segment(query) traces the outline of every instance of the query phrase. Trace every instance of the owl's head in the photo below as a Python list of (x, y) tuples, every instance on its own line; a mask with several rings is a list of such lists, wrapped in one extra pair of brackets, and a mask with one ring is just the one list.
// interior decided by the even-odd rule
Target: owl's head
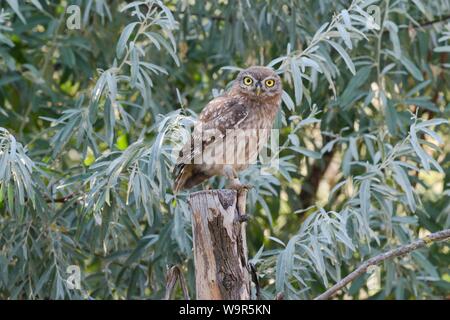
[(261, 66), (253, 66), (241, 71), (234, 82), (234, 90), (251, 97), (255, 99), (265, 99), (280, 96), (282, 92), (282, 86), (280, 77), (276, 74), (274, 70), (270, 68)]

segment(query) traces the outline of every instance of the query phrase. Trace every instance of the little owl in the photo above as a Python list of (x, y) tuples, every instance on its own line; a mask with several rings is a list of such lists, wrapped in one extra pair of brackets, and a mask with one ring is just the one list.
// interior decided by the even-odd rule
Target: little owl
[(239, 181), (237, 173), (247, 168), (249, 164), (255, 162), (260, 151), (267, 141), (269, 132), (272, 126), (281, 102), (282, 88), (281, 79), (270, 67), (254, 66), (240, 72), (228, 92), (214, 99), (208, 103), (199, 116), (199, 120), (194, 127), (190, 140), (183, 147), (174, 169), (175, 180), (174, 191), (191, 188), (213, 176), (225, 176), (231, 181), (230, 188), (239, 189), (243, 187)]

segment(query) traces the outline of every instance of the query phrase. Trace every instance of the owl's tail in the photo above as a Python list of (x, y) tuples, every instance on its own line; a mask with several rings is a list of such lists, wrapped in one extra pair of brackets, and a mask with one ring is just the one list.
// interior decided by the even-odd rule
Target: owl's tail
[(174, 183), (173, 190), (176, 193), (184, 189), (188, 189), (193, 187), (201, 183), (210, 177), (200, 171), (196, 169), (195, 165), (189, 164), (180, 164), (176, 165), (173, 172), (176, 178)]

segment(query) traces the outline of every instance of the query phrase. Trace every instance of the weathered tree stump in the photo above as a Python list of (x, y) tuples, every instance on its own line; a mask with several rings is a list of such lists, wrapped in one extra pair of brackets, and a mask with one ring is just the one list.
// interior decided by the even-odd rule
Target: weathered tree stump
[(242, 220), (245, 215), (245, 209), (247, 190), (239, 192), (232, 190), (208, 190), (194, 193), (190, 195), (190, 205), (193, 214), (192, 221), (194, 248), (194, 256), (196, 287), (196, 297), (200, 300), (250, 300), (250, 277), (248, 266), (246, 235), (246, 222)]

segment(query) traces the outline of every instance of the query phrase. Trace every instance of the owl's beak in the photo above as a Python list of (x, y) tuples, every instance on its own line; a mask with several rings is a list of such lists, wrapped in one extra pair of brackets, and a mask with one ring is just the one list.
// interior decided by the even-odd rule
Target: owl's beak
[(258, 83), (257, 82), (255, 92), (258, 97), (261, 93), (261, 85), (262, 84)]

